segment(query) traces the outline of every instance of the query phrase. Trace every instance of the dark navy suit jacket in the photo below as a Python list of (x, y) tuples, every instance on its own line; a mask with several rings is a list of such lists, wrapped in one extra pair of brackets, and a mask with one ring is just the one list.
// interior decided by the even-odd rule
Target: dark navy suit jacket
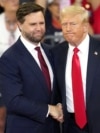
[[(52, 96), (53, 94), (48, 91), (47, 85), (40, 69), (33, 57), (31, 55), (20, 40), (19, 38), (18, 41), (10, 48), (5, 52), (1, 58), (0, 63), (0, 87), (2, 88), (3, 98), (5, 104), (7, 108), (7, 116), (6, 133), (59, 133), (59, 127), (58, 129), (59, 124), (49, 116), (47, 117), (46, 117), (48, 110), (48, 104), (52, 104), (56, 101), (53, 102), (53, 98)], [(48, 49), (44, 48), (46, 53), (48, 53)]]
[[(100, 133), (100, 102), (99, 104), (100, 98), (100, 39), (99, 41), (92, 37), (90, 37), (90, 43), (88, 57), (87, 73), (86, 82), (86, 110), (88, 122), (89, 129), (89, 133)], [(68, 120), (68, 114), (66, 104), (66, 95), (65, 78), (65, 70), (67, 63), (66, 65), (67, 56), (68, 46), (68, 42), (64, 41), (66, 42), (64, 42), (53, 49), (52, 52), (55, 69), (55, 76), (57, 80), (57, 82), (58, 88), (62, 96), (62, 102), (64, 111), (65, 121), (63, 125), (65, 130), (65, 132), (67, 132)], [(77, 74), (76, 75), (77, 77)]]

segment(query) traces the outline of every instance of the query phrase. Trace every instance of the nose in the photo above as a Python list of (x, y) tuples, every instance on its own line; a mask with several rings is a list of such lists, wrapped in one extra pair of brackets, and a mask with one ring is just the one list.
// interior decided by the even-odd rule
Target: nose
[(68, 31), (70, 31), (72, 29), (70, 24), (67, 24), (66, 29)]
[(41, 25), (39, 24), (36, 25), (36, 30), (41, 30)]

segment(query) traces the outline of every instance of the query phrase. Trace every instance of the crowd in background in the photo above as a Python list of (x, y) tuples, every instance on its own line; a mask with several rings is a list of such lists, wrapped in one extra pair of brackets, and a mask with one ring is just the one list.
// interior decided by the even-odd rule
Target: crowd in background
[(18, 38), (20, 34), (20, 32), (18, 29), (16, 22), (16, 11), (18, 7), (19, 4), (21, 3), (33, 1), (40, 5), (42, 5), (46, 10), (45, 16), (46, 20), (46, 35), (43, 41), (48, 44), (51, 47), (63, 41), (64, 39), (62, 36), (62, 31), (60, 23), (59, 12), (60, 14), (60, 9), (64, 7), (64, 6), (68, 6), (73, 4), (80, 5), (87, 9), (89, 13), (89, 18), (90, 28), (89, 30), (90, 34), (95, 36), (98, 37), (100, 33), (100, 16), (99, 18), (100, 10), (100, 1), (90, 0), (53, 0), (16, 0), (0, 0), (0, 56), (1, 56), (3, 52), (13, 44)]

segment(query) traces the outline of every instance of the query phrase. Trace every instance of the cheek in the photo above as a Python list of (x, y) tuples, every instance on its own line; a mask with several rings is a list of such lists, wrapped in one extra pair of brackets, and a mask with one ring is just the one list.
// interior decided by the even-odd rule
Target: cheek
[(88, 27), (84, 27), (84, 33), (88, 32), (89, 28), (88, 30)]
[(74, 32), (76, 36), (80, 36), (84, 34), (84, 29), (80, 27), (79, 27), (75, 29), (74, 28)]
[(32, 32), (35, 31), (33, 27), (27, 26), (23, 28), (25, 29), (24, 30), (28, 32)]
[(66, 33), (66, 28), (62, 28), (63, 35), (64, 34)]
[(43, 31), (47, 30), (46, 29), (44, 25), (42, 26), (41, 27), (42, 32)]

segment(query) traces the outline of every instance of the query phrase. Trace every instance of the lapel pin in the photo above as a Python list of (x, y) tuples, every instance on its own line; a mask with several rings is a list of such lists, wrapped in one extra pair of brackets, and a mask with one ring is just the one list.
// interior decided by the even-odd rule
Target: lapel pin
[(97, 53), (95, 50), (94, 55), (98, 55), (98, 51)]

